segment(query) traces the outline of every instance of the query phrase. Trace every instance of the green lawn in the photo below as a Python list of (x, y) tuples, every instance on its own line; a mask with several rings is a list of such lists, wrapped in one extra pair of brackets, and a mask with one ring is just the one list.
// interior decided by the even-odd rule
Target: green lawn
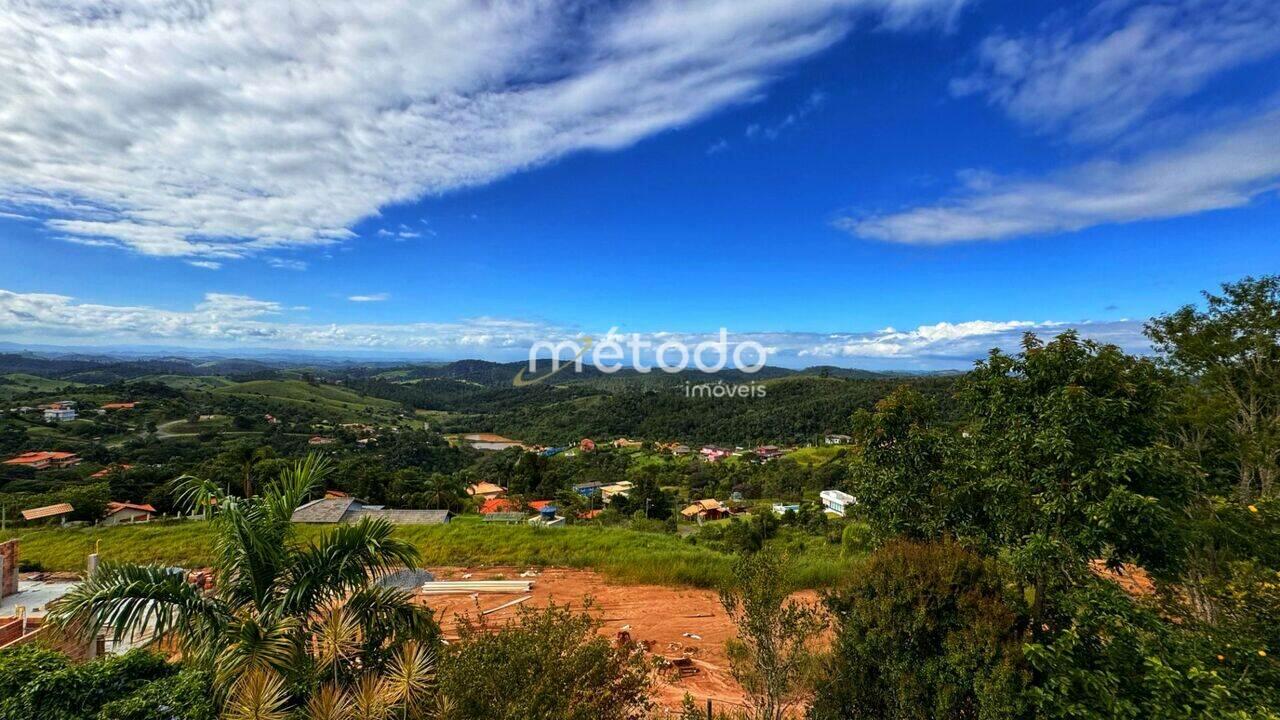
[[(489, 526), (463, 520), (443, 526), (398, 527), (397, 534), (418, 546), (425, 565), (482, 565), (551, 566), (595, 569), (619, 582), (714, 588), (732, 576), (733, 556), (689, 543), (671, 535), (601, 527), (536, 528), (527, 526)], [(21, 539), (21, 558), (41, 565), (46, 570), (75, 571), (83, 569), (87, 554), (98, 546), (103, 560), (196, 567), (209, 564), (212, 550), (206, 522), (174, 521), (129, 527), (17, 529), (7, 534)], [(816, 544), (793, 556), (793, 582), (802, 587), (823, 587), (839, 579), (846, 565), (833, 546), (820, 547)], [(304, 541), (316, 537), (325, 528), (316, 526), (298, 526), (298, 538)]]
[(0, 398), (8, 398), (35, 392), (46, 393), (54, 393), (63, 388), (71, 388), (84, 387), (81, 383), (63, 380), (54, 380), (23, 373), (13, 373), (1, 376), (6, 382), (0, 385)]

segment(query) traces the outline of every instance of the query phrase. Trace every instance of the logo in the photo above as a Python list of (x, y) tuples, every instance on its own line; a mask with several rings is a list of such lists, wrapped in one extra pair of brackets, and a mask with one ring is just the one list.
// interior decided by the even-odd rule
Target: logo
[[(768, 352), (760, 343), (753, 341), (736, 342), (730, 347), (728, 330), (721, 327), (717, 339), (702, 341), (693, 346), (678, 340), (667, 340), (657, 345), (638, 333), (619, 334), (615, 326), (599, 342), (587, 335), (580, 340), (538, 341), (530, 346), (528, 367), (520, 370), (512, 381), (514, 386), (521, 387), (542, 383), (570, 367), (580, 374), (587, 363), (602, 373), (611, 374), (628, 367), (645, 375), (656, 368), (671, 374), (682, 372), (692, 366), (704, 373), (716, 373), (730, 366), (744, 373), (751, 374), (765, 368)], [(538, 372), (539, 356), (544, 353), (550, 358), (550, 370), (541, 375), (533, 375)]]

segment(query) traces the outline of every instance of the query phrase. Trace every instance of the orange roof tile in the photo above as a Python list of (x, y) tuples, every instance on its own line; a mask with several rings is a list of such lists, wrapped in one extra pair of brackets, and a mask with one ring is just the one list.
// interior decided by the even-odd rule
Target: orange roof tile
[(74, 509), (70, 503), (60, 503), (53, 505), (29, 509), (21, 511), (23, 518), (28, 521), (72, 513)]

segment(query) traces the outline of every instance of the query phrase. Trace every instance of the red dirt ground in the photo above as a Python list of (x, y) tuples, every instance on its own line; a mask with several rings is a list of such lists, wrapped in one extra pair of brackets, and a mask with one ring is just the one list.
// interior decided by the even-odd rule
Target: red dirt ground
[[(743, 692), (731, 676), (724, 643), (734, 634), (734, 626), (723, 610), (714, 591), (646, 585), (619, 585), (592, 571), (561, 569), (533, 569), (539, 575), (521, 579), (520, 574), (530, 568), (492, 567), (482, 569), (432, 568), (438, 580), (456, 580), (470, 572), (470, 580), (527, 579), (535, 583), (525, 606), (545, 606), (549, 601), (581, 607), (584, 597), (593, 598), (592, 614), (604, 622), (599, 633), (612, 639), (626, 625), (633, 641), (652, 642), (651, 653), (671, 658), (688, 655), (700, 672), (678, 680), (663, 678), (656, 683), (655, 698), (661, 708), (678, 709), (686, 691), (703, 707), (708, 697), (718, 706), (743, 703)], [(423, 596), (425, 602), (436, 610), (446, 637), (455, 636), (458, 614), (474, 615), (524, 595), (487, 593), (473, 597), (465, 595)], [(516, 606), (490, 614), (486, 619), (500, 623), (517, 615)], [(814, 593), (803, 594), (812, 600)]]

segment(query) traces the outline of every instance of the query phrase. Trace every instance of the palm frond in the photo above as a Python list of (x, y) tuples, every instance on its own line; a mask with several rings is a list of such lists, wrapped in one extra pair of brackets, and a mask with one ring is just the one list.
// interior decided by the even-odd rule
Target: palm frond
[(220, 686), (232, 685), (236, 679), (249, 673), (260, 671), (285, 673), (291, 670), (296, 656), (294, 638), (301, 623), (295, 618), (285, 617), (273, 623), (265, 622), (259, 617), (238, 618), (230, 625), (224, 648), (216, 658), (215, 681)]
[(393, 525), (384, 519), (363, 518), (357, 523), (339, 526), (326, 532), (319, 540), (293, 552), (286, 572), (288, 589), (283, 603), (289, 612), (306, 612), (324, 603), (337, 599), (398, 567), (416, 567), (419, 556), (417, 549), (410, 543), (393, 537)]
[(287, 720), (289, 714), (287, 710), (288, 696), (283, 679), (277, 674), (263, 670), (255, 670), (242, 677), (233, 687), (223, 713), (224, 720)]
[(391, 695), (384, 681), (377, 674), (369, 673), (359, 677), (352, 689), (353, 720), (384, 720), (390, 716), (393, 705)]
[(263, 609), (270, 601), (283, 567), (287, 563), (288, 551), (285, 541), (288, 533), (287, 524), (282, 524), (269, 517), (255, 501), (238, 501), (232, 499), (227, 502), (218, 516), (215, 537), (220, 587), (236, 602), (251, 602)]
[(128, 565), (105, 562), (86, 580), (61, 598), (50, 610), (48, 619), (61, 627), (76, 628), (85, 634), (94, 635), (108, 629), (114, 642), (118, 642), (138, 633), (150, 631), (159, 636), (175, 633), (181, 637), (210, 639), (227, 617), (226, 606), (213, 598), (207, 597), (187, 582), (183, 572), (157, 566)]
[(330, 684), (322, 687), (310, 697), (305, 707), (305, 717), (309, 720), (352, 720), (353, 706), (351, 699), (341, 688), (335, 685)]
[(384, 673), (384, 680), (393, 701), (415, 715), (426, 706), (435, 686), (435, 666), (436, 660), (434, 651), (424, 644), (411, 641), (401, 646)]
[(284, 469), (276, 480), (268, 484), (262, 497), (263, 503), (270, 517), (280, 522), (289, 522), (294, 511), (309, 498), (314, 491), (323, 488), (325, 480), (333, 469), (332, 462), (326, 457), (312, 453)]
[(206, 518), (211, 518), (214, 510), (226, 500), (226, 495), (214, 482), (185, 473), (172, 481), (173, 492), (178, 507), (204, 513)]
[(327, 607), (310, 626), (308, 649), (321, 669), (331, 669), (336, 677), (341, 666), (357, 655), (362, 642), (363, 634), (358, 620), (339, 605)]
[(347, 599), (346, 611), (358, 619), (364, 629), (367, 648), (380, 647), (392, 639), (403, 641), (415, 640), (425, 642), (437, 640), (438, 627), (431, 610), (427, 607), (414, 602), (412, 594), (399, 589), (370, 585), (353, 592)]

